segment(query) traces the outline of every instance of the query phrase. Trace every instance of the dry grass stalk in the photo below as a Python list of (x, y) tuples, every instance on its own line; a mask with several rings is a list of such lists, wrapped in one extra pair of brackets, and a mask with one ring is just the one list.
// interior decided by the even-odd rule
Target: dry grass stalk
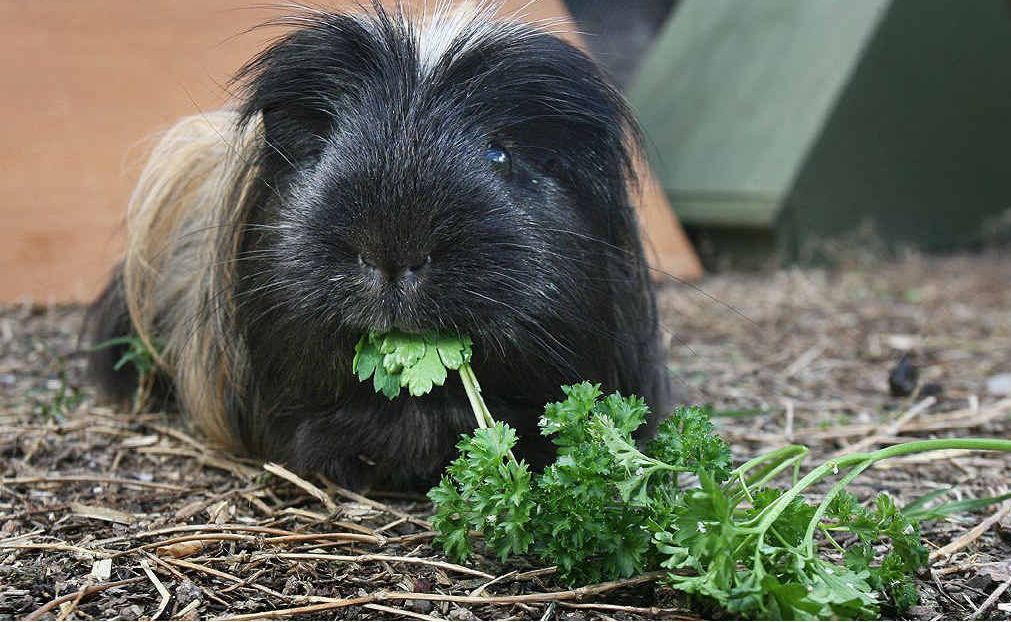
[(940, 559), (949, 557), (955, 553), (965, 548), (977, 540), (992, 527), (998, 523), (1011, 513), (1011, 502), (1006, 502), (993, 514), (955, 540), (941, 548), (930, 553), (929, 558), (932, 562)]
[(140, 560), (140, 566), (155, 587), (161, 597), (158, 609), (151, 617), (152, 620), (157, 620), (165, 610), (171, 600), (171, 595), (158, 577), (151, 569), (147, 560)]
[(502, 604), (539, 603), (575, 600), (653, 581), (663, 576), (664, 572), (651, 572), (629, 579), (607, 582), (564, 591), (526, 594), (507, 596), (461, 596), (432, 593), (400, 592), (387, 592), (383, 591), (356, 598), (346, 599), (337, 599), (312, 605), (263, 612), (255, 614), (232, 616), (224, 619), (235, 620), (269, 619), (281, 617), (290, 617), (369, 603), (409, 600), (423, 600), (475, 604)]
[(332, 499), (320, 488), (300, 477), (284, 467), (274, 463), (267, 463), (263, 465), (263, 469), (290, 482), (308, 493), (319, 500), (324, 505), (331, 516), (339, 513), (340, 509)]

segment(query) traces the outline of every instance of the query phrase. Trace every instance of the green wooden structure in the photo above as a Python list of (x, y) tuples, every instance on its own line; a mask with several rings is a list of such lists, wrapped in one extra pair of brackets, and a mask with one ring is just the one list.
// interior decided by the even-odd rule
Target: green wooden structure
[(681, 221), (692, 230), (706, 232), (720, 245), (775, 248), (794, 258), (808, 241), (844, 235), (869, 223), (888, 244), (943, 250), (979, 243), (1011, 212), (1011, 7), (1003, 0), (760, 0), (684, 0), (658, 39), (629, 93), (645, 129), (654, 166)]

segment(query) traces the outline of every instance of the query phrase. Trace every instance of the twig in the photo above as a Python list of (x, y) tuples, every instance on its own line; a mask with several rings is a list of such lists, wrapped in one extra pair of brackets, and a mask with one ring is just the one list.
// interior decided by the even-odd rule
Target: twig
[(10, 536), (2, 539), (0, 539), (0, 546), (7, 544), (12, 544), (44, 533), (44, 529), (35, 529), (35, 530), (22, 534)]
[(952, 574), (962, 573), (971, 570), (977, 570), (984, 567), (991, 566), (998, 566), (1007, 564), (1010, 571), (1011, 569), (1011, 564), (1005, 561), (985, 562), (979, 562), (973, 555), (968, 560), (962, 563), (934, 570), (937, 575), (943, 577)]
[(367, 506), (407, 520), (426, 529), (431, 530), (432, 526), (430, 522), (407, 513), (388, 505), (368, 498), (345, 488), (331, 484), (332, 489), (338, 494), (345, 498)]
[(315, 512), (299, 508), (289, 507), (281, 510), (279, 514), (283, 516), (291, 516), (307, 520), (312, 523), (323, 523), (328, 521), (334, 514)]
[(158, 608), (152, 616), (152, 620), (158, 619), (163, 613), (170, 601), (171, 595), (155, 573), (151, 569), (148, 561), (143, 559), (139, 561), (141, 567), (156, 589), (162, 598)]
[(794, 429), (795, 407), (794, 399), (784, 398), (783, 403), (785, 410), (785, 419), (783, 436), (786, 442), (792, 443), (794, 438)]
[(90, 595), (110, 589), (138, 582), (144, 580), (144, 577), (136, 577), (125, 580), (101, 584), (87, 586), (73, 593), (54, 599), (43, 605), (25, 617), (24, 620), (36, 620), (46, 613), (66, 602), (74, 601)]
[[(1011, 398), (1005, 398), (985, 408), (973, 410), (973, 407), (923, 417), (914, 422), (908, 422), (900, 427), (900, 432), (919, 432), (940, 431), (981, 426), (1011, 411)], [(816, 427), (806, 427), (795, 430), (796, 437), (811, 440), (822, 440), (870, 434), (880, 426), (864, 424), (832, 426), (828, 428)]]
[(478, 596), (486, 590), (490, 586), (506, 579), (516, 575), (518, 571), (512, 571), (493, 578), (489, 581), (472, 590), (469, 594), (471, 596)]
[[(256, 536), (237, 534), (193, 534), (160, 541), (145, 545), (139, 548), (146, 550), (155, 549), (158, 554), (162, 555), (164, 550), (173, 550), (167, 548), (175, 545), (189, 542), (198, 543), (204, 543), (228, 541), (244, 541), (248, 542), (257, 540)], [(197, 550), (203, 548), (202, 544), (198, 546)], [(172, 557), (180, 557), (173, 553)]]
[(348, 599), (338, 599), (313, 605), (226, 617), (231, 620), (248, 620), (296, 616), (369, 603), (406, 600), (423, 600), (478, 604), (513, 604), (568, 601), (653, 581), (665, 575), (665, 572), (657, 571), (627, 579), (602, 583), (564, 591), (503, 596), (491, 596), (481, 597), (409, 592), (389, 592), (381, 591), (359, 597)]
[(322, 541), (326, 541), (332, 544), (337, 544), (347, 542), (355, 542), (369, 544), (373, 544), (382, 547), (394, 539), (379, 537), (360, 533), (332, 532), (333, 533), (299, 534), (287, 536), (280, 536), (265, 538), (263, 543), (274, 544), (301, 543), (305, 542)]
[(242, 582), (241, 578), (226, 572), (221, 571), (191, 561), (172, 558), (161, 559), (162, 562), (193, 570), (219, 578), (236, 582)]
[[(66, 620), (77, 608), (77, 607), (85, 595), (85, 591), (83, 589), (78, 591), (76, 597), (70, 602), (68, 607), (62, 608), (62, 610), (56, 619), (60, 621)], [(88, 581), (90, 583), (90, 577)]]
[(702, 619), (688, 611), (674, 608), (642, 607), (629, 606), (600, 603), (575, 603), (559, 602), (558, 605), (565, 608), (574, 609), (584, 609), (623, 612), (646, 616), (650, 619), (684, 620), (689, 621), (698, 620)]
[(411, 611), (389, 606), (372, 603), (362, 605), (365, 608), (419, 620), (442, 622), (444, 621), (442, 619)]
[[(120, 536), (96, 541), (95, 544), (105, 545), (130, 540), (175, 533), (208, 531), (215, 532), (227, 532), (231, 531), (257, 533), (281, 536), (286, 535), (295, 535), (293, 531), (271, 527), (237, 524), (206, 524), (180, 525), (142, 532), (126, 536)], [(133, 552), (145, 548), (141, 546), (121, 553)]]
[(340, 510), (337, 505), (325, 492), (315, 485), (307, 481), (279, 464), (273, 463), (264, 463), (263, 469), (269, 472), (288, 481), (319, 500), (326, 508), (328, 512), (332, 515), (338, 514)]
[(345, 599), (335, 599), (330, 602), (283, 609), (279, 609), (265, 612), (235, 615), (221, 618), (227, 620), (255, 620), (294, 616), (353, 606), (369, 604), (376, 600), (373, 594), (360, 597)]
[(106, 551), (100, 551), (66, 544), (48, 543), (28, 543), (22, 544), (14, 543), (12, 544), (0, 544), (0, 549), (40, 550), (47, 550), (71, 552), (93, 557), (116, 557), (115, 553)]
[(557, 573), (557, 565), (519, 573), (513, 577), (514, 581), (526, 581), (536, 577), (547, 576)]
[(825, 348), (821, 343), (808, 349), (795, 359), (780, 375), (782, 380), (787, 380), (801, 371), (821, 355)]
[(999, 599), (1003, 593), (1011, 587), (1011, 578), (1009, 578), (996, 588), (992, 594), (969, 616), (968, 620), (974, 620), (978, 619), (990, 609)]
[(182, 609), (177, 612), (173, 617), (175, 619), (188, 619), (190, 613), (199, 607), (201, 603), (200, 599), (195, 599), (190, 602)]
[(876, 428), (872, 434), (832, 454), (829, 459), (837, 458), (850, 453), (859, 452), (880, 443), (883, 437), (893, 437), (911, 420), (926, 410), (937, 401), (935, 397), (931, 396), (924, 399), (893, 421)]
[(930, 553), (929, 558), (931, 562), (941, 558), (947, 557), (961, 550), (976, 540), (994, 525), (998, 523), (1011, 512), (1011, 503), (1004, 503), (1000, 509), (954, 541)]
[(100, 484), (132, 486), (177, 492), (188, 492), (188, 488), (175, 485), (120, 478), (109, 478), (81, 475), (58, 475), (54, 476), (0, 478), (0, 485), (20, 485), (50, 483), (96, 483)]
[[(204, 565), (180, 559), (169, 558), (161, 560), (162, 562), (193, 570), (219, 578), (237, 583), (242, 583), (246, 582), (242, 578), (235, 575), (214, 569)], [(290, 597), (258, 583), (249, 583), (249, 586), (269, 595), (284, 601), (291, 601)]]
[[(161, 567), (174, 576), (178, 581), (190, 581), (196, 584), (196, 582), (191, 580), (187, 575), (155, 555), (145, 552), (141, 553), (151, 561)], [(203, 586), (198, 586), (198, 588), (206, 599), (214, 601), (226, 609), (231, 605), (227, 602), (216, 595), (216, 590), (212, 590)], [(175, 613), (172, 617), (177, 618), (181, 617), (188, 606), (182, 610)]]
[(356, 563), (363, 563), (383, 561), (430, 566), (487, 579), (495, 579), (493, 575), (463, 566), (441, 561), (422, 558), (378, 554), (346, 555), (306, 553), (264, 553), (254, 555), (252, 559), (283, 559), (306, 560), (333, 561)]
[(137, 453), (149, 455), (166, 455), (189, 458), (199, 462), (200, 466), (212, 468), (227, 472), (241, 480), (250, 479), (256, 475), (258, 471), (249, 467), (222, 458), (213, 452), (208, 450), (200, 451), (181, 447), (167, 446), (156, 446), (152, 447), (141, 447), (136, 449)]

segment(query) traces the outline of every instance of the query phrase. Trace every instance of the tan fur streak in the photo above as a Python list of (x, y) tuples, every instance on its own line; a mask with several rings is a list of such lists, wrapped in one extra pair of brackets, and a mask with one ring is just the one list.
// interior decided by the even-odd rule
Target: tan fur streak
[(226, 411), (226, 395), (238, 390), (244, 370), (244, 356), (232, 330), (233, 313), (232, 288), (247, 194), (256, 173), (253, 160), (260, 137), (260, 125), (257, 121), (244, 128), (237, 127), (237, 114), (228, 110), (184, 118), (164, 134), (152, 153), (130, 201), (127, 218), (127, 246), (122, 277), (133, 328), (151, 351), (157, 351), (157, 364), (172, 378), (181, 408), (206, 435), (223, 445), (234, 446), (237, 440)]

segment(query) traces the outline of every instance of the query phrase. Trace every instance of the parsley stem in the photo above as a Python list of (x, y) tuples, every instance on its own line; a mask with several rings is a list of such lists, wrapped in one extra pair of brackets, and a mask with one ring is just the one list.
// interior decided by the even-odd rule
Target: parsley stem
[(1011, 440), (978, 438), (971, 439), (934, 439), (915, 441), (895, 445), (873, 452), (861, 452), (845, 455), (839, 458), (827, 461), (810, 472), (763, 511), (756, 519), (759, 524), (742, 529), (750, 532), (765, 533), (785, 509), (801, 492), (830, 474), (836, 474), (842, 468), (858, 465), (854, 477), (871, 465), (879, 461), (900, 456), (931, 451), (954, 449), (1011, 452)]
[(477, 422), (478, 428), (485, 428), (492, 427), (495, 422), (483, 399), (481, 388), (473, 371), (468, 363), (462, 363), (458, 370)]
[[(750, 460), (741, 465), (731, 473), (731, 481), (741, 486), (742, 490), (732, 496), (737, 500), (744, 497), (750, 497), (750, 489), (761, 486), (791, 465), (799, 466), (800, 462), (810, 453), (807, 447), (800, 445), (790, 445), (766, 453)], [(754, 469), (758, 469), (756, 473), (745, 478), (745, 474)]]
[[(493, 427), (496, 423), (489, 410), (482, 396), (482, 392), (476, 376), (469, 363), (465, 362), (459, 366), (458, 371), (472, 409), (478, 428), (488, 428)], [(518, 463), (511, 450), (509, 450), (509, 456), (513, 463)]]
[(874, 463), (870, 460), (866, 460), (856, 466), (833, 486), (821, 501), (808, 525), (804, 538), (804, 542), (809, 556), (813, 556), (815, 547), (814, 540), (814, 533), (822, 518), (826, 512), (832, 500), (854, 479)]

